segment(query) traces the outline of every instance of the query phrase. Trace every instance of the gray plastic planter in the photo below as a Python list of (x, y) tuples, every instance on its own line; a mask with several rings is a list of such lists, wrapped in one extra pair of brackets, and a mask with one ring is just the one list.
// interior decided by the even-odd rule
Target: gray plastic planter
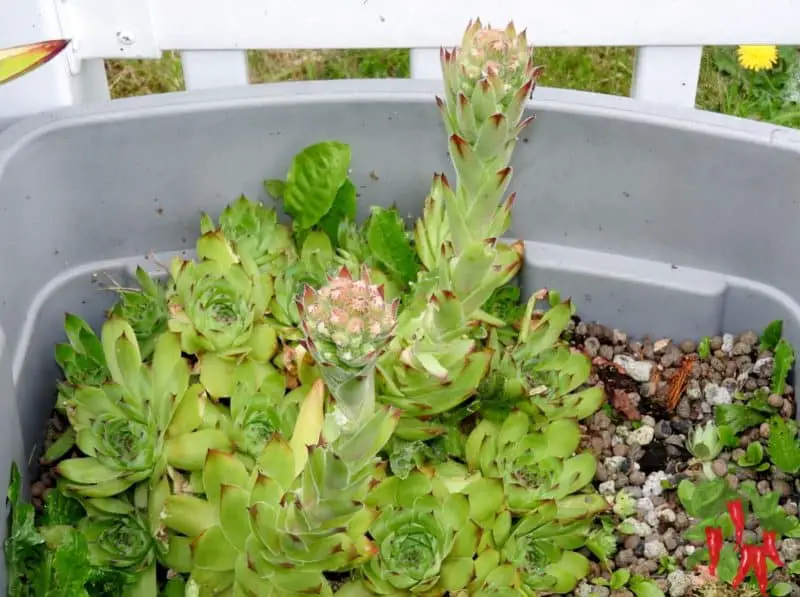
[[(451, 172), (445, 134), (434, 100), (438, 85), (408, 81), (354, 81), (287, 84), (142, 98), (93, 107), (76, 108), (11, 124), (0, 135), (0, 485), (5, 488), (11, 460), (35, 466), (59, 371), (53, 357), (54, 344), (63, 340), (63, 312), (74, 312), (98, 326), (114, 295), (100, 287), (105, 272), (124, 284), (137, 264), (158, 268), (150, 252), (165, 263), (170, 252), (192, 249), (202, 209), (214, 214), (241, 193), (263, 200), (262, 180), (284, 175), (294, 154), (307, 144), (332, 137), (353, 145), (353, 180), (360, 187), (362, 216), (371, 204), (398, 204), (401, 210), (417, 216), (435, 171)], [(539, 117), (517, 146), (513, 187), (518, 193), (511, 236), (527, 241), (527, 264), (521, 276), (525, 291), (551, 286), (574, 298), (582, 316), (625, 329), (629, 334), (682, 339), (762, 327), (774, 318), (784, 318), (787, 339), (800, 345), (800, 237), (800, 132), (716, 115), (639, 104), (627, 99), (541, 88), (531, 106)]]

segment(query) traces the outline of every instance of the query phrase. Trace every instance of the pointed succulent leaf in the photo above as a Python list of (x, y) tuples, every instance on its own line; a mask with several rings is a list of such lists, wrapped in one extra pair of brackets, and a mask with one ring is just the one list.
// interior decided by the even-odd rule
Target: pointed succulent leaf
[(36, 69), (51, 60), (65, 49), (70, 40), (58, 39), (0, 49), (0, 85), (7, 83)]

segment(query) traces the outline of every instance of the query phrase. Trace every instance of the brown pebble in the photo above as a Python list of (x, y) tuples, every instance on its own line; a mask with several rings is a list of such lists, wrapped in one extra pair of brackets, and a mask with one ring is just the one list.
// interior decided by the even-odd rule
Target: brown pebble
[(715, 475), (722, 477), (726, 475), (728, 471), (728, 467), (726, 462), (721, 459), (716, 459), (712, 464), (712, 469)]
[(780, 480), (772, 480), (772, 487), (773, 491), (777, 492), (782, 497), (788, 497), (791, 493), (791, 486), (786, 481)]
[(710, 346), (713, 351), (721, 350), (723, 344), (723, 340), (721, 336), (713, 336), (710, 341)]
[(38, 481), (33, 483), (31, 487), (31, 495), (38, 498), (42, 496), (47, 488), (47, 486), (42, 481)]
[(783, 401), (781, 408), (781, 415), (785, 418), (793, 418), (795, 409), (793, 404), (787, 399)]
[(736, 363), (731, 361), (726, 361), (725, 375), (728, 377), (736, 377), (738, 369)]
[(602, 438), (598, 437), (592, 437), (590, 441), (591, 441), (591, 447), (592, 451), (597, 455), (601, 455), (605, 447)]
[(614, 357), (614, 351), (612, 346), (606, 345), (600, 346), (599, 352), (600, 356), (608, 360), (612, 360)]
[(646, 480), (646, 475), (641, 471), (635, 471), (629, 475), (629, 479), (631, 484), (635, 486), (643, 486)]
[(725, 363), (721, 359), (717, 357), (713, 357), (710, 361), (711, 366), (714, 371), (721, 372), (725, 371), (726, 367)]
[(765, 423), (760, 424), (762, 425), (759, 428), (759, 433), (761, 438), (765, 439), (769, 438), (770, 431), (770, 427), (769, 423)]
[(614, 456), (619, 456), (624, 457), (628, 455), (629, 450), (627, 445), (623, 443), (619, 443), (613, 447), (613, 452)]
[(697, 348), (696, 342), (689, 340), (685, 340), (680, 345), (680, 350), (685, 354), (690, 354), (695, 352)]
[(744, 388), (748, 391), (752, 392), (758, 389), (758, 383), (756, 380), (752, 379), (748, 379), (745, 383)]
[(607, 481), (609, 477), (608, 471), (602, 463), (599, 463), (596, 468), (595, 479), (601, 483)]
[(637, 535), (632, 535), (625, 538), (624, 547), (626, 549), (632, 550), (636, 549), (641, 542), (641, 538)]
[(764, 480), (757, 482), (757, 488), (760, 494), (763, 495), (770, 492), (771, 491), (771, 487), (769, 481)]
[(597, 356), (599, 352), (600, 348), (600, 342), (596, 337), (592, 336), (587, 338), (584, 342), (584, 348), (588, 356), (593, 358)]
[(771, 394), (768, 399), (768, 404), (772, 407), (778, 409), (782, 407), (783, 403), (783, 399), (780, 395), (776, 394)]

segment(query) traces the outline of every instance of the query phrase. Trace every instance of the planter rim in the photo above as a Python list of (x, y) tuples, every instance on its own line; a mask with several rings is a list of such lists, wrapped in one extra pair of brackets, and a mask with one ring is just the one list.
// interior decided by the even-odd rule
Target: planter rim
[[(402, 79), (350, 79), (344, 80), (281, 82), (233, 87), (154, 94), (60, 108), (10, 121), (0, 122), (0, 176), (8, 155), (36, 137), (52, 130), (94, 123), (115, 122), (144, 117), (155, 117), (232, 108), (268, 106), (289, 103), (340, 103), (347, 100), (355, 103), (390, 103), (394, 101), (428, 103), (435, 109), (434, 96), (443, 92), (442, 81)], [(627, 97), (557, 88), (537, 87), (528, 106), (535, 114), (540, 107), (555, 112), (584, 114), (710, 134), (800, 152), (800, 130), (778, 125), (691, 108), (684, 108), (638, 100)]]

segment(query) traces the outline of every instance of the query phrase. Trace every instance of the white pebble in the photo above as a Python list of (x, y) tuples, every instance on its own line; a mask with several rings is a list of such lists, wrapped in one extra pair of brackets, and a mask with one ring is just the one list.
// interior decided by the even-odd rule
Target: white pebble
[(650, 474), (646, 480), (643, 487), (643, 495), (647, 497), (657, 496), (662, 494), (664, 490), (661, 483), (668, 480), (668, 475), (662, 471), (657, 471)]
[(624, 526), (633, 531), (633, 534), (643, 538), (650, 536), (653, 532), (652, 528), (644, 522), (632, 517), (624, 520), (620, 526)]
[(621, 330), (615, 329), (613, 331), (613, 339), (614, 343), (619, 344), (625, 344), (627, 341), (627, 334)]
[(620, 444), (624, 443), (624, 441), (620, 436), (616, 435), (614, 435), (612, 439), (612, 447)]
[(753, 367), (753, 373), (760, 374), (763, 369), (767, 367), (772, 367), (774, 363), (774, 357), (764, 357), (766, 358), (761, 358), (756, 361)]
[(713, 383), (707, 383), (704, 389), (704, 394), (707, 401), (712, 405), (727, 404), (732, 404), (732, 397), (729, 391), (725, 388)]
[(657, 527), (659, 523), (658, 513), (654, 510), (651, 510), (644, 515), (645, 522), (649, 525), (653, 527)]
[(654, 428), (646, 425), (644, 425), (631, 432), (626, 441), (630, 445), (637, 444), (641, 446), (647, 445), (653, 441), (655, 432)]
[(724, 334), (723, 336), (722, 351), (726, 353), (726, 354), (730, 354), (733, 350), (734, 344), (734, 334)]
[(601, 597), (608, 597), (610, 591), (608, 587), (596, 585), (591, 585), (584, 581), (576, 588), (576, 595), (579, 597), (590, 597), (594, 596)]
[(674, 523), (676, 520), (676, 513), (672, 510), (667, 508), (663, 510), (659, 513), (659, 518), (667, 523)]
[(621, 366), (630, 377), (637, 381), (642, 382), (649, 381), (654, 364), (650, 361), (638, 361), (627, 355), (620, 354), (615, 356), (613, 360), (614, 364)]
[(630, 428), (621, 425), (616, 428), (616, 436), (623, 438), (626, 438), (630, 433)]
[(688, 545), (684, 546), (684, 553), (688, 556), (692, 555), (696, 550), (696, 547), (692, 545)]
[(644, 556), (648, 559), (657, 561), (662, 557), (668, 555), (668, 553), (664, 543), (659, 540), (653, 540), (645, 543), (644, 548)]
[(599, 484), (598, 488), (599, 492), (603, 495), (613, 495), (615, 492), (615, 482), (612, 480), (610, 480)]
[(606, 469), (609, 473), (613, 473), (618, 472), (621, 466), (626, 460), (626, 458), (621, 456), (613, 456), (605, 459), (603, 463)]
[(661, 339), (653, 343), (653, 348), (654, 352), (659, 353), (665, 350), (671, 343), (671, 339)]
[(692, 578), (682, 570), (675, 570), (668, 575), (667, 580), (669, 587), (669, 591), (670, 597), (684, 597), (692, 586)]
[(636, 510), (641, 514), (646, 514), (654, 510), (654, 506), (651, 499), (648, 497), (644, 497), (638, 499), (636, 503)]
[(652, 427), (655, 427), (656, 423), (655, 419), (652, 416), (646, 415), (642, 417), (641, 422), (644, 426), (645, 425)]

